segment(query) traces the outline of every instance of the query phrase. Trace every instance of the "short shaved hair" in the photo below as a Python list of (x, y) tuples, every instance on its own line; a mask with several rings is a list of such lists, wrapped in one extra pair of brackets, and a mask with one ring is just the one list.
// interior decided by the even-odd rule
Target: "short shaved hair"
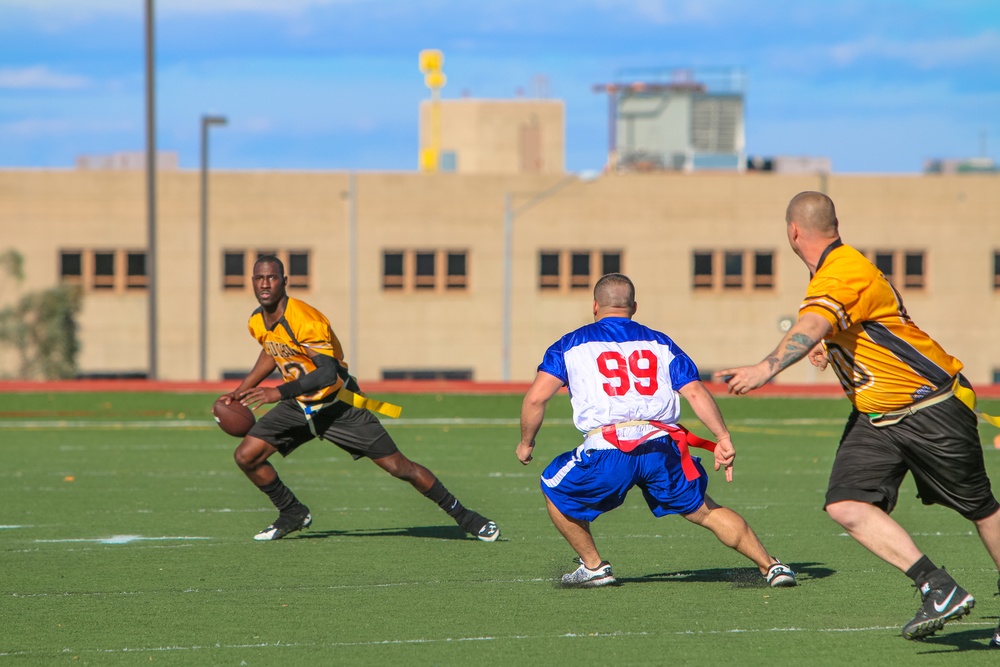
[(806, 191), (798, 194), (791, 200), (786, 211), (786, 223), (795, 222), (802, 227), (828, 237), (836, 237), (839, 233), (839, 227), (834, 204), (831, 198), (822, 193), (813, 191)]
[(254, 270), (260, 263), (270, 263), (275, 265), (278, 267), (280, 276), (285, 276), (285, 270), (283, 262), (276, 256), (272, 254), (265, 254), (258, 257), (254, 263)]
[(632, 308), (635, 303), (635, 290), (634, 285), (628, 277), (620, 273), (609, 273), (601, 277), (596, 284), (594, 290), (594, 298), (600, 308)]

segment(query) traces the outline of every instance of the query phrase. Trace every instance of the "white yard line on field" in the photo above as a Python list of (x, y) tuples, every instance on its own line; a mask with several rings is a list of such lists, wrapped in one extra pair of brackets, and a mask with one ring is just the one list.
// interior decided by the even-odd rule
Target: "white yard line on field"
[[(402, 645), (437, 644), (465, 642), (547, 641), (563, 639), (615, 639), (625, 637), (663, 638), (686, 636), (721, 636), (741, 634), (796, 633), (860, 633), (898, 631), (898, 626), (885, 626), (824, 628), (782, 627), (756, 629), (737, 628), (713, 630), (691, 630), (668, 632), (603, 632), (569, 633), (550, 635), (531, 635), (481, 636), (397, 639), (392, 638), (374, 641), (352, 642), (268, 642), (254, 643), (156, 646), (82, 649), (65, 648), (53, 651), (18, 651), (0, 652), (0, 657), (52, 656), (54, 652), (64, 655), (153, 653), (259, 649), (281, 649), (370, 647)], [(993, 627), (993, 622), (961, 621), (962, 627)]]
[(202, 540), (210, 540), (210, 537), (178, 536), (147, 537), (138, 535), (116, 535), (111, 537), (101, 538), (76, 538), (54, 539), (36, 539), (35, 543), (83, 543), (120, 544), (127, 544), (138, 541), (179, 541)]

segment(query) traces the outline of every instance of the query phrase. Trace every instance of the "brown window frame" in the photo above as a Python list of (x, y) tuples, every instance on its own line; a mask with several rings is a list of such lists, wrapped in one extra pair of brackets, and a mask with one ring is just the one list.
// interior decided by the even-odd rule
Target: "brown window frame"
[[(776, 288), (776, 273), (777, 253), (773, 249), (747, 248), (710, 249), (706, 248), (695, 248), (691, 254), (691, 290), (697, 293), (726, 293), (741, 294), (772, 291)], [(770, 271), (763, 271), (766, 266)]]
[[(620, 273), (624, 272), (625, 254), (624, 249), (616, 248), (584, 249), (563, 249), (543, 248), (537, 252), (537, 286), (539, 291), (564, 293), (591, 290), (601, 276), (609, 272)], [(606, 271), (605, 266), (612, 261), (617, 264), (616, 271)], [(557, 273), (551, 273), (554, 259)], [(584, 262), (586, 266), (586, 272), (582, 271)]]
[[(86, 258), (86, 251), (75, 249), (65, 249), (59, 251), (59, 278), (61, 283), (82, 286), (84, 282)], [(74, 256), (78, 265), (78, 269), (76, 273), (66, 273), (66, 259)]]
[[(147, 289), (149, 284), (148, 265), (148, 259), (146, 250), (131, 250), (124, 251), (125, 275), (125, 288), (128, 290), (136, 290)], [(142, 263), (142, 272), (133, 272), (133, 259), (141, 259)]]
[[(390, 248), (382, 250), (381, 277), (382, 291), (386, 293), (464, 293), (470, 289), (470, 251), (462, 248), (441, 248), (433, 249), (422, 247), (420, 248)], [(387, 272), (390, 267), (386, 261), (393, 257), (392, 273)]]
[[(116, 261), (117, 250), (101, 249), (92, 251), (92, 258), (90, 278), (91, 289), (97, 291), (114, 290), (116, 286), (116, 276), (120, 262)], [(103, 263), (110, 258), (110, 267), (105, 267)], [(109, 268), (110, 272), (105, 272), (105, 268)]]

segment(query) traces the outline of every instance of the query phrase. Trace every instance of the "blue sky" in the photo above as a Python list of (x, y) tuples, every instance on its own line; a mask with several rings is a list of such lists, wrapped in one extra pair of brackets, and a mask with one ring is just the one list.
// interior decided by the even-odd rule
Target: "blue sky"
[[(574, 172), (602, 168), (607, 146), (607, 101), (591, 85), (619, 79), (628, 70), (740, 68), (747, 76), (746, 133), (749, 154), (829, 156), (837, 173), (919, 173), (926, 158), (987, 156), (1000, 161), (1000, 3), (995, 0), (772, 0), (156, 0), (158, 148), (178, 152), (183, 168), (197, 168), (199, 157), (199, 119), (204, 112), (227, 115), (230, 125), (212, 130), (212, 167), (234, 169), (415, 170), (418, 152), (417, 109), (428, 94), (417, 66), (420, 49), (439, 48), (445, 53), (445, 98), (534, 96), (543, 80), (549, 96), (566, 102), (566, 168)], [(144, 81), (143, 0), (0, 0), (0, 167), (71, 167), (77, 155), (144, 149)]]

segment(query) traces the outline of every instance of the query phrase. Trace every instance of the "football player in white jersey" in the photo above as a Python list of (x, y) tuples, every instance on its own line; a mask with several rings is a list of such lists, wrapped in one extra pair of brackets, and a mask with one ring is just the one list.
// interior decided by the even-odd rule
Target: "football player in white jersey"
[[(734, 511), (716, 504), (706, 493), (708, 477), (698, 458), (688, 452), (691, 446), (714, 450), (715, 470), (725, 469), (726, 481), (731, 481), (735, 451), (717, 403), (699, 379), (697, 367), (668, 336), (631, 320), (637, 309), (633, 282), (621, 273), (603, 275), (595, 287), (593, 309), (595, 322), (569, 333), (547, 349), (534, 381), (524, 399), (521, 412), (521, 439), (516, 448), (517, 458), (525, 465), (531, 461), (536, 438), (543, 421), (546, 403), (565, 385), (569, 388), (575, 426), (585, 435), (582, 445), (555, 458), (542, 473), (541, 486), (552, 522), (578, 555), (579, 569), (562, 576), (564, 586), (593, 587), (616, 583), (611, 566), (599, 553), (590, 530), (590, 521), (621, 505), (632, 486), (639, 486), (653, 515), (660, 517), (675, 513), (713, 532), (719, 540), (754, 562), (771, 587), (795, 586), (795, 572), (768, 553), (746, 521)], [(681, 395), (688, 401), (697, 416), (715, 436), (717, 444), (695, 436), (679, 425)]]

